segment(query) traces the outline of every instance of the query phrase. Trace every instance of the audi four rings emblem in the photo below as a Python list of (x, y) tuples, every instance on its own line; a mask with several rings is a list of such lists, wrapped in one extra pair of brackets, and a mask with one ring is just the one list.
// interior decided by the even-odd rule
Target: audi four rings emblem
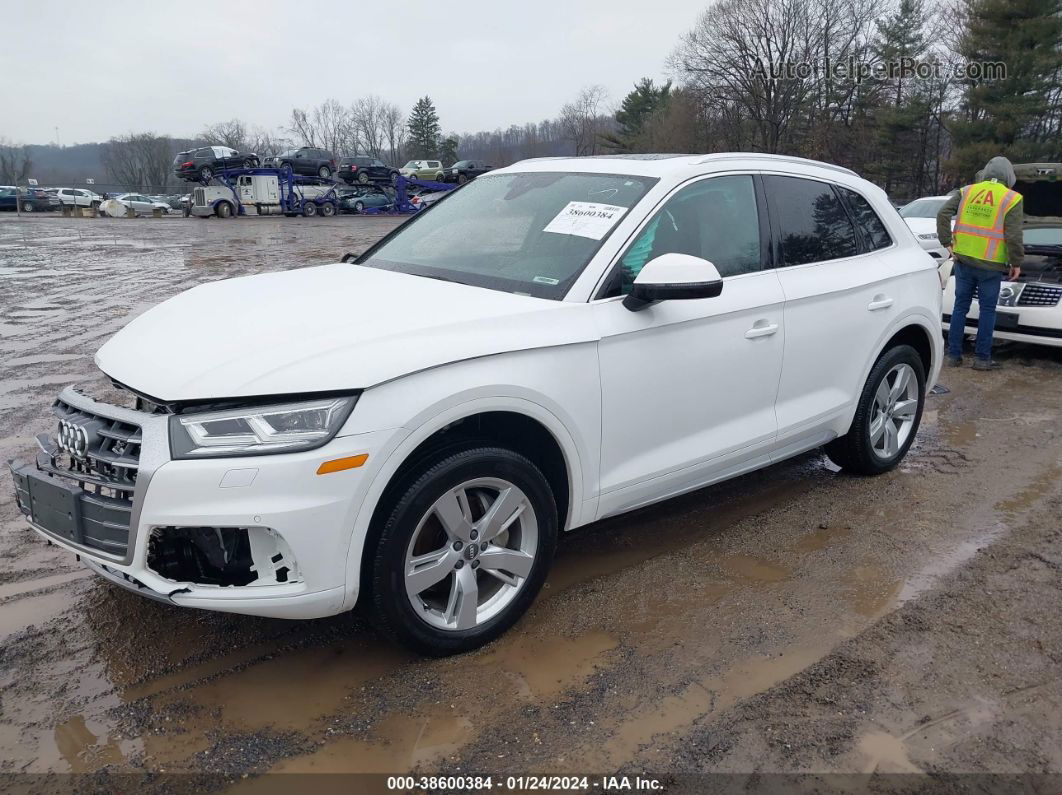
[(58, 444), (61, 450), (76, 458), (85, 458), (88, 450), (88, 434), (84, 428), (67, 420), (60, 420), (58, 432)]

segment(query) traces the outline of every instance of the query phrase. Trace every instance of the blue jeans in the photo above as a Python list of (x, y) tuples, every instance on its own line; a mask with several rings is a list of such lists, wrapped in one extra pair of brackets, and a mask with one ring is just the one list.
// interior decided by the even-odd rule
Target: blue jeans
[(990, 359), (997, 305), (1003, 276), (1001, 272), (975, 267), (956, 261), (953, 270), (955, 281), (955, 298), (949, 327), (948, 342), (948, 357), (961, 357), (966, 320), (972, 301), (975, 288), (978, 294), (979, 316), (975, 346), (975, 357), (982, 359)]

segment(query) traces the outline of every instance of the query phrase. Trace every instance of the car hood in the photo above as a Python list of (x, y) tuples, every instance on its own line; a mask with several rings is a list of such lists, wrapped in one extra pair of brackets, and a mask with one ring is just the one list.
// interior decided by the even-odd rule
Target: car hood
[(1058, 181), (1062, 173), (1062, 164), (1054, 163), (1027, 163), (1013, 166), (1017, 180), (1012, 188), (1023, 196), (1023, 212), (1026, 220), (1041, 218), (1052, 219), (1062, 215), (1062, 182)]
[(583, 304), (552, 301), (349, 264), (336, 264), (219, 281), (198, 286), (158, 305), (131, 321), (98, 351), (95, 362), (106, 375), (148, 397), (166, 402), (366, 388), (410, 373), (453, 362), (500, 353), (596, 340), (597, 336)]

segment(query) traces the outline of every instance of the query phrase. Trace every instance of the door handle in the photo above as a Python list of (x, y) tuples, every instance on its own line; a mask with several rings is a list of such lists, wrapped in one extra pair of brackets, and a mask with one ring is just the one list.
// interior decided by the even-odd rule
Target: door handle
[(868, 311), (876, 311), (881, 309), (885, 309), (892, 306), (894, 302), (893, 299), (883, 294), (877, 294), (868, 305)]
[(770, 324), (765, 321), (757, 321), (757, 323), (750, 329), (744, 335), (746, 339), (753, 339), (773, 335), (779, 328), (778, 324)]

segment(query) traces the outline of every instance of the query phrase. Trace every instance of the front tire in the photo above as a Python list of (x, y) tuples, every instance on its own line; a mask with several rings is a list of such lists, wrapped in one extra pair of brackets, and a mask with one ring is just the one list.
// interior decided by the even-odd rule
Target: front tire
[(302, 213), (304, 217), (313, 217), (317, 215), (317, 206), (312, 200), (306, 200), (303, 205)]
[(370, 178), (367, 172), (362, 171), (358, 173), (357, 178), (358, 183), (365, 185), (369, 184)]
[(918, 354), (910, 345), (899, 345), (886, 351), (872, 368), (860, 397), (852, 424), (847, 434), (832, 441), (826, 447), (827, 456), (844, 470), (860, 475), (877, 475), (893, 469), (904, 457), (913, 442), (919, 426), (925, 402), (926, 388), (924, 367)]
[(318, 170), (318, 176), (321, 178), (326, 179), (331, 177), (331, 169), (327, 166), (321, 166)]
[(389, 510), (370, 562), (371, 618), (381, 631), (420, 654), (441, 656), (465, 652), (488, 643), (511, 627), (527, 610), (545, 580), (555, 550), (558, 526), (556, 505), (546, 478), (531, 461), (510, 449), (488, 446), (474, 446), (461, 450), (447, 449), (428, 461), (408, 481)]
[(216, 209), (216, 214), (219, 218), (224, 219), (230, 218), (233, 214), (233, 207), (229, 202), (225, 201), (219, 203)]

